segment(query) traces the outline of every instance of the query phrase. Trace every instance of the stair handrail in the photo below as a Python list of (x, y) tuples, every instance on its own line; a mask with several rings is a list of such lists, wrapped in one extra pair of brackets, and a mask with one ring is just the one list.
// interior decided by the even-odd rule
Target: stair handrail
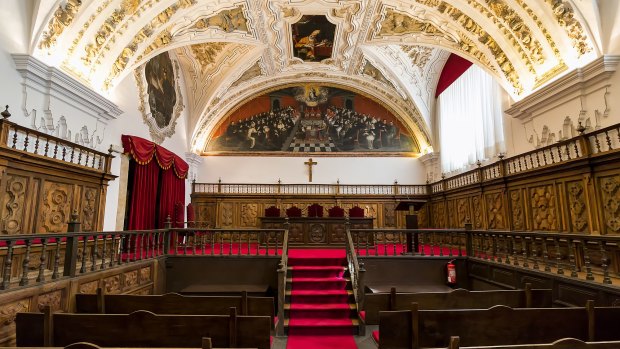
[(281, 258), (278, 267), (278, 309), (277, 313), (278, 319), (276, 326), (276, 336), (285, 336), (284, 325), (284, 315), (285, 313), (284, 306), (286, 298), (286, 284), (288, 265), (288, 246), (289, 224), (289, 220), (287, 216), (284, 225), (284, 232)]
[[(351, 235), (349, 218), (347, 218), (345, 222), (346, 240), (345, 246), (348, 266), (353, 290), (353, 292), (359, 319), (359, 311), (363, 310), (364, 302), (364, 295), (365, 291), (364, 278), (365, 270), (363, 262), (358, 261), (354, 243)], [(364, 326), (363, 321), (360, 321), (360, 331), (363, 331)]]

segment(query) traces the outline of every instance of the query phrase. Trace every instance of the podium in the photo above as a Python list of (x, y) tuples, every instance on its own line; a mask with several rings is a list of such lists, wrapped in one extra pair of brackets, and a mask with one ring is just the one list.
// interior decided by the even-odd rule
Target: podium
[[(418, 229), (418, 210), (427, 202), (423, 200), (409, 200), (399, 202), (395, 209), (397, 211), (406, 211), (409, 213), (405, 216), (406, 220), (406, 229)], [(414, 254), (419, 248), (419, 238), (417, 234), (413, 234), (410, 232), (406, 232), (406, 239), (406, 254)]]

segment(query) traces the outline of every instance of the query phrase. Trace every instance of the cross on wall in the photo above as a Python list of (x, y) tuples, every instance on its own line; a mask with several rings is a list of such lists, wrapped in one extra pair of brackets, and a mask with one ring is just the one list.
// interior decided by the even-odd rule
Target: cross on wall
[(309, 167), (309, 173), (308, 171), (309, 178), (309, 182), (312, 182), (312, 169), (313, 165), (317, 165), (318, 163), (312, 160), (312, 158), (309, 158), (309, 160), (303, 163)]

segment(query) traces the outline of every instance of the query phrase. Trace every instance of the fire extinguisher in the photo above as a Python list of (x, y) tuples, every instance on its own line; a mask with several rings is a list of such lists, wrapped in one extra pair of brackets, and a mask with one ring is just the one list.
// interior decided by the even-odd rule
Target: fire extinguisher
[(457, 284), (456, 271), (456, 267), (454, 263), (453, 264), (454, 260), (450, 260), (446, 265), (447, 279), (447, 284), (450, 285), (455, 285)]

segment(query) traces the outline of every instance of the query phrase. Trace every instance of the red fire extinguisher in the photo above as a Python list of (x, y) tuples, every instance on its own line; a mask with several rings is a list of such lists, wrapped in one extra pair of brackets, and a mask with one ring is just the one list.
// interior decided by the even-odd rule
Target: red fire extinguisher
[(447, 275), (447, 284), (450, 285), (455, 285), (457, 284), (456, 271), (456, 267), (454, 263), (453, 264), (454, 260), (452, 260), (447, 263), (446, 267)]

